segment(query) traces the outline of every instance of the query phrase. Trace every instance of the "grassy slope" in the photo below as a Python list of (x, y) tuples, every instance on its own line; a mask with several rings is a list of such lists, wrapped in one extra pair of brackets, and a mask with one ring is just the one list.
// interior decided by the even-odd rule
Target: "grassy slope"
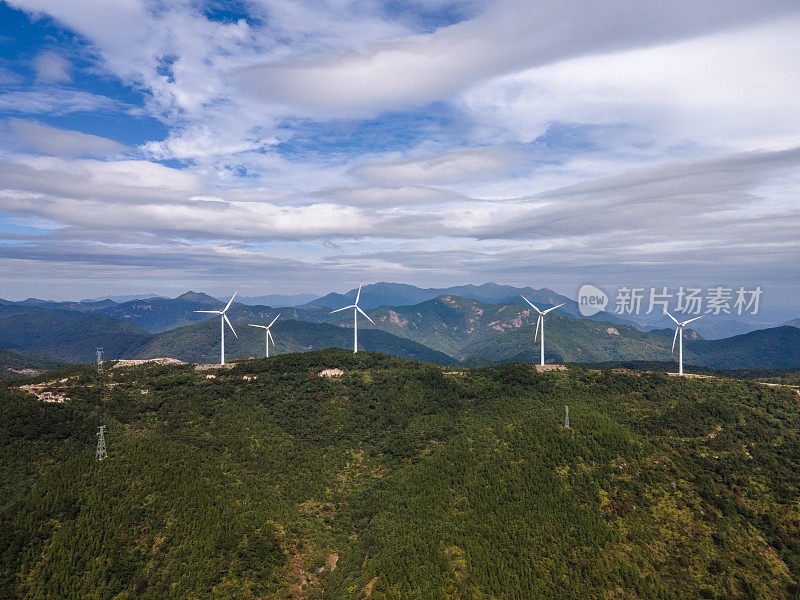
[[(528, 365), (509, 365), (448, 377), (436, 366), (372, 354), (330, 350), (250, 362), (209, 380), (189, 367), (155, 367), (112, 374), (114, 388), (101, 388), (88, 370), (69, 384), (70, 405), (41, 405), (9, 387), (0, 403), (1, 480), (0, 515), (1, 597), (16, 592), (23, 598), (363, 598), (368, 588), (372, 598), (790, 598), (797, 594), (800, 559), (798, 408), (795, 393), (746, 382), (590, 373), (578, 369), (538, 376)], [(92, 460), (95, 426), (106, 422), (111, 458), (99, 464)], [(341, 367), (346, 375), (332, 380), (315, 376), (324, 367)], [(573, 430), (560, 428), (564, 404), (569, 404)]]

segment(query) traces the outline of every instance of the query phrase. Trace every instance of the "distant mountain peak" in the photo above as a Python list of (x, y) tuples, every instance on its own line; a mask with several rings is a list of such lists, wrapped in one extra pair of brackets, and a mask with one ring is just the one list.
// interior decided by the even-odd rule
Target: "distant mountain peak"
[(175, 298), (177, 300), (202, 304), (219, 304), (220, 300), (202, 292), (189, 291)]
[(800, 317), (793, 319), (786, 322), (781, 325), (785, 326), (790, 326), (798, 328), (800, 328)]

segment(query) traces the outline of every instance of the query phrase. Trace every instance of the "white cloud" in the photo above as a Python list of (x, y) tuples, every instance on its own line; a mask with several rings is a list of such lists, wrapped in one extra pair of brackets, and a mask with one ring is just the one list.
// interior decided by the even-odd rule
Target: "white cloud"
[(313, 194), (313, 196), (345, 205), (385, 208), (399, 208), (417, 205), (438, 205), (459, 200), (467, 199), (460, 194), (440, 188), (419, 186), (400, 185), (396, 187), (359, 186), (324, 188)]
[(38, 54), (34, 61), (34, 66), (38, 80), (45, 83), (58, 83), (69, 82), (73, 79), (70, 74), (71, 64), (67, 59), (55, 52), (49, 51), (45, 51)]
[[(324, 280), (324, 239), (343, 247), (331, 259), (353, 271), (423, 274), (487, 277), (539, 268), (583, 269), (587, 265), (614, 272), (682, 264), (699, 270), (796, 273), (796, 152), (767, 151), (800, 146), (800, 115), (794, 98), (800, 85), (800, 26), (797, 2), (602, 2), (502, 0), (458, 24), (423, 33), (410, 19), (392, 23), (377, 2), (254, 0), (246, 5), (256, 18), (234, 22), (212, 22), (189, 0), (156, 6), (143, 0), (95, 1), (11, 0), (11, 5), (48, 14), (89, 42), (88, 56), (98, 57), (95, 74), (111, 74), (148, 97), (143, 111), (168, 125), (168, 137), (142, 145), (138, 152), (154, 160), (179, 159), (193, 164), (179, 170), (146, 160), (88, 160), (84, 157), (108, 157), (121, 150), (107, 139), (10, 120), (3, 129), (5, 163), (0, 165), (0, 208), (18, 217), (48, 219), (41, 227), (63, 227), (46, 242), (29, 239), (24, 249), (0, 246), (15, 262), (73, 249), (76, 263), (93, 265), (134, 263), (177, 273), (183, 260), (192, 266), (198, 245), (219, 246), (212, 271), (222, 278), (224, 261), (254, 275), (258, 244), (278, 244), (298, 262), (291, 277)], [(0, 110), (54, 115), (137, 110), (114, 100), (63, 86), (69, 64), (44, 83), (0, 94)], [(386, 129), (373, 138), (374, 120), (362, 128), (359, 118), (432, 103), (446, 103), (417, 113), (386, 116)], [(147, 239), (151, 250), (143, 251), (134, 240)], [(56, 156), (14, 156), (20, 151)], [(549, 130), (549, 137), (527, 146)]]
[(287, 105), (299, 105), (330, 113), (377, 112), (424, 104), (449, 97), (487, 78), (529, 67), (539, 66), (579, 56), (665, 42), (747, 23), (798, 10), (797, 6), (787, 2), (752, 3), (738, 0), (722, 4), (690, 2), (666, 3), (658, 1), (595, 3), (554, 1), (533, 3), (522, 0), (497, 1), (484, 15), (425, 35), (416, 35), (344, 51), (338, 50), (281, 62), (270, 60), (259, 65), (242, 67), (232, 78), (237, 87), (256, 98)]
[(65, 130), (52, 127), (33, 121), (18, 119), (9, 119), (5, 121), (0, 121), (0, 142), (5, 142), (22, 150), (53, 155), (64, 158), (110, 156), (120, 154), (126, 150), (124, 145), (109, 139), (76, 131)]
[(424, 157), (377, 161), (356, 165), (349, 170), (350, 174), (369, 183), (396, 185), (413, 184), (441, 184), (458, 183), (502, 176), (525, 160), (524, 154), (520, 151), (500, 146), (492, 147), (466, 148), (453, 149), (437, 155)]
[(583, 57), (551, 64), (494, 80), (475, 87), (462, 95), (457, 103), (478, 122), (487, 138), (530, 142), (543, 134), (553, 122), (603, 125), (626, 125), (625, 136), (633, 127), (663, 152), (671, 146), (692, 145), (698, 149), (746, 150), (758, 147), (778, 148), (800, 143), (800, 115), (793, 90), (800, 88), (800, 19), (792, 19), (665, 45)]
[(441, 237), (506, 240), (528, 239), (550, 244), (557, 240), (590, 240), (598, 235), (624, 247), (643, 242), (685, 241), (687, 247), (739, 244), (745, 226), (755, 231), (763, 221), (764, 243), (785, 243), (784, 229), (795, 219), (787, 208), (765, 203), (756, 191), (763, 185), (772, 185), (780, 173), (800, 167), (800, 148), (776, 152), (754, 152), (700, 160), (666, 163), (561, 188), (524, 198), (484, 201), (433, 188), (325, 188), (309, 196), (277, 197), (284, 205), (235, 192), (230, 199), (222, 189), (210, 196), (199, 176), (146, 161), (67, 160), (45, 157), (22, 157), (0, 167), (0, 181), (5, 189), (0, 198), (0, 210), (23, 215), (34, 215), (68, 225), (97, 230), (150, 232), (174, 239), (189, 235), (234, 240), (307, 240), (355, 237), (383, 239)]
[(135, 114), (137, 110), (104, 96), (83, 91), (60, 89), (51, 89), (46, 87), (42, 89), (37, 89), (26, 91), (13, 91), (0, 94), (0, 110), (7, 112), (54, 115), (61, 115), (78, 113), (124, 111)]
[[(202, 179), (191, 172), (170, 168), (157, 163), (133, 160), (103, 161), (87, 159), (69, 160), (53, 157), (19, 156), (0, 165), (0, 185), (8, 190), (29, 192), (35, 195), (51, 194), (55, 197), (67, 199), (97, 199), (103, 203), (133, 201), (152, 201), (171, 202), (183, 200), (202, 192)], [(70, 222), (69, 215), (65, 214), (66, 222)]]
[(336, 235), (361, 235), (374, 229), (374, 219), (356, 209), (328, 204), (315, 204), (296, 207), (278, 206), (265, 203), (234, 203), (216, 199), (197, 198), (179, 203), (167, 204), (163, 202), (130, 202), (114, 206), (97, 199), (49, 198), (39, 194), (0, 191), (0, 209), (14, 213), (33, 214), (60, 222), (98, 230), (106, 229), (153, 232), (179, 237), (184, 235), (228, 239), (298, 240)]

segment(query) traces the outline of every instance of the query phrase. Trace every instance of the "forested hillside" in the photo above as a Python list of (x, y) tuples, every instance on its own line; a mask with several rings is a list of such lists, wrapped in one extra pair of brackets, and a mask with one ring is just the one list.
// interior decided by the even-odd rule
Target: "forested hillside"
[(53, 369), (64, 364), (62, 361), (46, 356), (13, 350), (4, 350), (0, 349), (0, 379), (10, 379), (33, 375), (30, 371), (35, 371)]
[[(378, 599), (797, 598), (800, 573), (798, 394), (793, 391), (727, 379), (684, 380), (659, 374), (630, 375), (578, 369), (540, 374), (525, 364), (444, 373), (448, 368), (368, 353), (328, 350), (245, 362), (228, 371), (196, 371), (190, 366), (113, 369), (99, 377), (86, 368), (72, 367), (40, 377), (72, 399), (66, 404), (44, 404), (9, 383), (0, 389), (0, 555), (2, 562), (1, 596), (31, 599), (140, 598), (281, 598)], [(95, 430), (106, 423), (109, 459), (94, 461)], [(572, 429), (563, 429), (564, 405), (569, 405)], [(342, 369), (341, 377), (319, 377), (328, 368)]]
[(34, 310), (0, 317), (0, 343), (3, 349), (25, 351), (45, 355), (68, 362), (90, 362), (95, 360), (96, 347), (100, 346), (104, 348), (106, 357), (120, 357), (127, 356), (143, 345), (151, 338), (150, 334), (130, 323), (110, 318), (76, 312), (45, 310)]
[[(186, 361), (207, 363), (220, 361), (220, 323), (218, 318), (211, 318), (201, 323), (173, 329), (155, 336), (145, 345), (137, 350), (131, 357), (138, 358), (173, 357)], [(325, 323), (312, 323), (281, 319), (271, 329), (276, 345), (270, 345), (270, 355), (334, 348), (353, 348), (353, 330)], [(446, 354), (439, 352), (406, 338), (398, 337), (377, 329), (363, 329), (359, 327), (359, 349), (389, 354), (400, 357), (452, 365), (456, 360)], [(265, 356), (265, 334), (263, 329), (249, 327), (245, 322), (234, 323), (239, 336), (236, 340), (230, 330), (226, 328), (226, 356), (230, 359), (252, 356), (261, 357)]]
[(792, 368), (800, 365), (800, 329), (790, 326), (781, 326), (717, 340), (699, 340), (687, 342), (686, 348), (692, 360), (697, 363), (720, 369), (771, 368)]

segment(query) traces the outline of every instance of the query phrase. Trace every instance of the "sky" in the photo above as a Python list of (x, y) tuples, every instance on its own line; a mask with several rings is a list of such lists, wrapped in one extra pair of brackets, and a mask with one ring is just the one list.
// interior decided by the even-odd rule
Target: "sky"
[(761, 286), (764, 309), (800, 316), (800, 3), (792, 1), (629, 1), (433, 0), (169, 0), (0, 0), (0, 297), (67, 299), (148, 292), (174, 296), (190, 288), (224, 296), (238, 287), (244, 295), (346, 291), (362, 280), (403, 282), (429, 287), (489, 282), (554, 289), (573, 298), (585, 282), (603, 286)]

